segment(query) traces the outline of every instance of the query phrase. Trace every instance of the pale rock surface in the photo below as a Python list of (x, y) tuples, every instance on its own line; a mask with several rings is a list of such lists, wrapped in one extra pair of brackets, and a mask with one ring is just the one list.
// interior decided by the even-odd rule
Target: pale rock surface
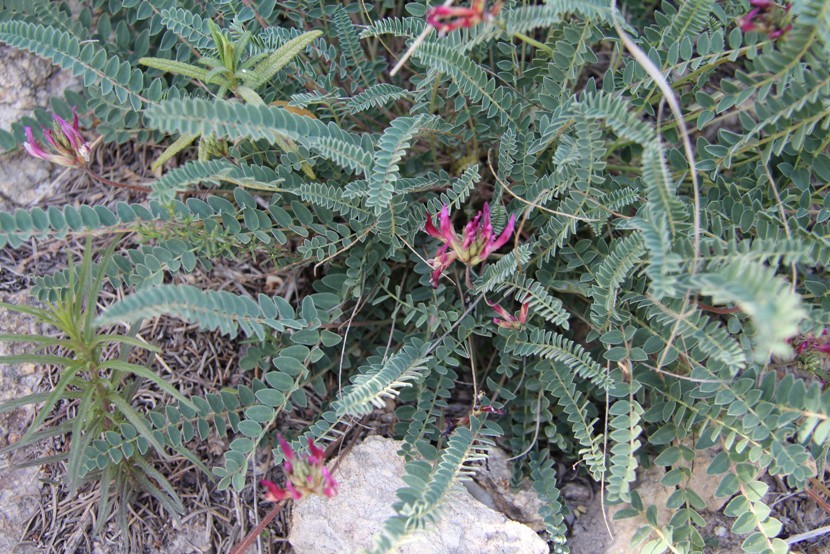
[[(38, 107), (48, 108), (51, 96), (61, 96), (64, 90), (78, 82), (71, 74), (32, 54), (3, 45), (0, 49), (0, 58), (3, 62), (0, 66), (0, 129), (9, 130), (12, 124)], [(29, 205), (49, 193), (51, 181), (64, 169), (44, 161), (31, 158), (22, 150), (5, 156), (0, 161), (0, 209), (8, 210)], [(36, 129), (36, 138), (41, 134)]]
[(8, 154), (0, 160), (0, 210), (9, 211), (34, 205), (41, 199), (51, 194), (54, 190), (53, 181), (61, 172), (53, 164), (31, 157), (23, 151)]
[(152, 548), (151, 554), (166, 554), (170, 553), (183, 554), (205, 554), (212, 551), (211, 537), (209, 532), (204, 524), (191, 522), (183, 525), (179, 525), (172, 521), (170, 534), (166, 545), (160, 549)]
[(8, 130), (12, 123), (29, 114), (37, 107), (47, 107), (51, 96), (60, 96), (67, 87), (75, 81), (70, 72), (62, 71), (48, 61), (25, 51), (6, 46), (0, 46), (0, 54), (4, 62), (0, 65), (0, 128)]
[[(21, 543), (24, 528), (29, 519), (38, 511), (40, 500), (39, 469), (34, 467), (18, 469), (10, 469), (8, 455), (0, 458), (0, 552), (22, 554), (32, 551), (30, 546)], [(0, 403), (32, 393), (40, 377), (32, 364), (7, 365), (0, 363)], [(33, 407), (27, 406), (0, 415), (0, 449), (21, 437), (33, 415)], [(43, 334), (42, 326), (31, 317), (0, 309), (0, 334)], [(0, 356), (21, 354), (31, 349), (31, 345), (11, 344), (0, 341)], [(13, 304), (25, 303), (28, 295), (24, 292), (13, 294), (0, 294), (0, 300)]]
[[(614, 514), (628, 505), (607, 506), (605, 510), (607, 522), (614, 536), (610, 535), (605, 521), (600, 495), (596, 495), (586, 513), (577, 518), (573, 526), (572, 536), (567, 540), (573, 554), (631, 554), (640, 553), (640, 548), (631, 548), (630, 543), (637, 530), (647, 523), (644, 517), (636, 517), (613, 521)], [(672, 491), (659, 482), (665, 472), (664, 468), (653, 467), (640, 473), (635, 487), (646, 505), (653, 504), (657, 507), (657, 522), (667, 522), (670, 516), (665, 504)]]
[(706, 510), (712, 512), (720, 512), (729, 499), (728, 497), (715, 497), (715, 493), (724, 475), (711, 475), (706, 472), (717, 451), (709, 450), (699, 450), (695, 451), (695, 458), (693, 462), (690, 466), (692, 473), (687, 486), (693, 490), (706, 502)]
[(499, 448), (492, 448), (487, 464), (483, 467), (471, 482), (466, 482), (465, 487), (476, 499), (513, 520), (525, 524), (537, 532), (544, 531), (545, 527), (544, 521), (539, 513), (542, 503), (535, 491), (533, 491), (529, 482), (522, 483), (521, 487), (515, 491), (511, 486), (511, 468), (507, 453)]
[[(391, 506), (397, 499), (395, 491), (404, 485), (402, 478), (405, 462), (397, 453), (401, 442), (376, 436), (368, 438), (344, 457), (334, 475), (339, 484), (339, 492), (334, 498), (310, 497), (296, 503), (293, 510), (291, 528), (288, 539), (297, 554), (328, 554), (357, 551), (371, 546), (374, 535), (381, 530), (385, 520), (395, 514)], [(398, 548), (397, 552), (403, 554), (545, 554), (549, 552), (546, 542), (527, 526), (510, 520), (476, 500), (463, 488), (450, 494), (437, 527), (414, 536), (412, 541)]]
[[(600, 496), (596, 495), (585, 514), (577, 518), (573, 526), (573, 532), (568, 544), (573, 554), (634, 554), (640, 552), (640, 548), (634, 548), (630, 546), (631, 539), (639, 528), (646, 524), (645, 517), (634, 517), (614, 521), (614, 515), (628, 504), (622, 504), (605, 507), (608, 525), (611, 529), (613, 536), (609, 534), (603, 512)], [(714, 494), (720, 482), (722, 475), (708, 475), (706, 471), (714, 455), (713, 451), (695, 451), (695, 461), (690, 466), (692, 473), (691, 477), (685, 485), (695, 491), (707, 504), (706, 511), (715, 514), (719, 512), (728, 498), (714, 498)], [(662, 524), (667, 524), (672, 514), (664, 505), (676, 488), (663, 486), (660, 481), (666, 471), (660, 467), (653, 467), (638, 473), (638, 480), (633, 488), (638, 491), (646, 506), (653, 504), (657, 509), (657, 521)], [(706, 512), (701, 514), (706, 520)]]
[(30, 467), (19, 469), (0, 469), (0, 552), (16, 554), (21, 554), (37, 551), (31, 544), (27, 544), (22, 538), (24, 527), (31, 517), (38, 512), (40, 501), (39, 486), (37, 481), (38, 469)]

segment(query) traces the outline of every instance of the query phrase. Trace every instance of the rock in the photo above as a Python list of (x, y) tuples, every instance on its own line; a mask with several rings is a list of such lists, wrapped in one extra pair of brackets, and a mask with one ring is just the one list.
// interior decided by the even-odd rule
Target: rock
[(695, 451), (695, 458), (690, 466), (692, 473), (687, 486), (693, 490), (706, 502), (706, 510), (712, 512), (720, 512), (729, 499), (728, 497), (714, 497), (720, 483), (724, 476), (707, 474), (707, 470), (713, 459), (715, 452), (711, 449), (708, 450), (699, 450)]
[[(21, 542), (23, 531), (30, 518), (38, 512), (40, 501), (40, 486), (38, 482), (39, 469), (34, 467), (15, 469), (8, 467), (9, 456), (4, 456), (0, 461), (0, 551), (19, 554), (32, 551), (31, 546)], [(39, 378), (33, 364), (6, 365), (0, 363), (0, 405), (8, 400), (21, 397), (31, 393)], [(33, 416), (33, 406), (25, 406), (0, 415), (0, 448), (21, 438)], [(16, 334), (39, 335), (43, 333), (42, 325), (29, 316), (0, 309), (0, 334)], [(12, 344), (0, 342), (0, 356), (20, 354), (30, 349), (32, 345)], [(22, 292), (0, 298), (6, 302), (14, 304), (26, 302), (27, 293)]]
[[(291, 528), (288, 539), (297, 554), (325, 554), (355, 551), (372, 546), (374, 535), (382, 529), (384, 521), (395, 513), (391, 506), (397, 501), (396, 490), (404, 485), (402, 478), (405, 461), (396, 454), (400, 447), (400, 442), (375, 436), (367, 438), (363, 443), (355, 447), (341, 462), (334, 475), (339, 484), (339, 493), (333, 498), (310, 497), (296, 503), (293, 510)], [(399, 547), (396, 552), (404, 554), (490, 554), (505, 553), (540, 554), (549, 552), (547, 544), (530, 528), (507, 518), (474, 499), (466, 490), (460, 489), (450, 494), (444, 505), (441, 519), (434, 529), (424, 531), (412, 536), (412, 540)]]
[(168, 538), (166, 545), (160, 549), (155, 548), (151, 549), (151, 554), (165, 554), (169, 553), (184, 554), (204, 554), (212, 551), (212, 547), (210, 534), (205, 525), (198, 523), (189, 523), (183, 526), (179, 525), (173, 520), (171, 524), (172, 529)]
[[(639, 548), (632, 548), (629, 543), (637, 530), (646, 523), (645, 518), (637, 517), (613, 521), (614, 514), (628, 505), (624, 504), (606, 507), (607, 520), (614, 536), (609, 535), (603, 516), (601, 498), (597, 495), (585, 514), (578, 518), (573, 526), (573, 535), (568, 541), (574, 554), (589, 553), (623, 554), (639, 552)], [(697, 450), (693, 463), (687, 464), (691, 471), (691, 476), (688, 482), (683, 484), (697, 493), (706, 503), (706, 510), (700, 514), (708, 521), (717, 516), (728, 498), (715, 498), (714, 494), (721, 480), (722, 475), (708, 475), (706, 471), (712, 460), (714, 451), (710, 450), (703, 451)], [(665, 487), (659, 482), (665, 473), (665, 468), (653, 467), (639, 473), (638, 480), (633, 488), (637, 490), (646, 506), (653, 504), (657, 507), (657, 521), (662, 525), (667, 523), (673, 514), (664, 506), (668, 498), (677, 487)], [(563, 486), (563, 495), (567, 496)]]
[(28, 546), (21, 541), (24, 527), (31, 517), (35, 515), (39, 509), (40, 499), (39, 487), (37, 477), (39, 472), (37, 468), (31, 467), (27, 468), (6, 470), (0, 472), (0, 552), (9, 553), (20, 553), (29, 551)]
[(537, 532), (544, 531), (545, 525), (539, 512), (542, 502), (527, 480), (520, 488), (514, 490), (511, 486), (511, 480), (512, 472), (507, 453), (498, 448), (493, 448), (487, 463), (475, 477), (474, 481), (465, 483), (466, 488), (476, 499), (513, 520), (527, 525)]
[[(3, 62), (0, 66), (0, 129), (9, 130), (12, 124), (39, 107), (48, 107), (50, 98), (62, 95), (65, 89), (78, 83), (69, 71), (63, 71), (49, 62), (25, 51), (0, 45), (0, 58)], [(29, 205), (50, 192), (53, 178), (60, 174), (63, 169), (47, 162), (31, 158), (22, 150), (4, 157), (0, 166), (0, 209), (8, 210)]]
[[(640, 548), (630, 547), (631, 540), (638, 529), (646, 524), (645, 518), (641, 516), (614, 521), (613, 516), (628, 504), (622, 504), (606, 507), (607, 527), (600, 495), (596, 495), (587, 512), (576, 519), (568, 543), (573, 554), (634, 554), (640, 552)], [(635, 487), (646, 505), (653, 504), (657, 507), (657, 522), (667, 523), (670, 516), (665, 504), (672, 491), (661, 484), (660, 480), (665, 473), (663, 468), (654, 467), (641, 472)], [(609, 534), (609, 526), (613, 534)]]
[(0, 46), (0, 54), (4, 63), (0, 65), (0, 128), (8, 130), (12, 123), (29, 114), (36, 108), (48, 106), (51, 97), (61, 95), (68, 86), (76, 82), (69, 71), (62, 71), (48, 61), (26, 51), (6, 46)]
[[(32, 393), (40, 378), (34, 364), (26, 363), (14, 365), (0, 364), (0, 406), (7, 400), (21, 397)], [(33, 411), (31, 404), (0, 415), (0, 448), (7, 446), (25, 432)], [(43, 335), (46, 331), (45, 326), (31, 316), (0, 308), (0, 334)], [(32, 351), (32, 344), (5, 342), (0, 340), (0, 356), (18, 355)], [(0, 294), (0, 300), (10, 304), (25, 304), (28, 300), (28, 292), (22, 291), (15, 293)]]
[(22, 151), (10, 154), (0, 162), (0, 210), (13, 211), (18, 208), (24, 208), (32, 205), (53, 192), (53, 172), (57, 171), (55, 178), (61, 171), (55, 166), (42, 160), (36, 159)]

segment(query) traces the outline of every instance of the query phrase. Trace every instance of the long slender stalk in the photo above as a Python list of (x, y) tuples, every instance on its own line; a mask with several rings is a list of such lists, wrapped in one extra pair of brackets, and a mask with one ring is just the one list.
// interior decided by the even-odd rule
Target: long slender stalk
[(151, 192), (151, 188), (139, 185), (131, 185), (112, 181), (96, 174), (87, 168), (84, 168), (84, 172), (89, 176), (99, 182), (113, 187), (147, 193)]
[(262, 532), (266, 527), (281, 511), (287, 503), (287, 499), (279, 502), (271, 509), (255, 528), (250, 531), (230, 552), (230, 554), (243, 554)]

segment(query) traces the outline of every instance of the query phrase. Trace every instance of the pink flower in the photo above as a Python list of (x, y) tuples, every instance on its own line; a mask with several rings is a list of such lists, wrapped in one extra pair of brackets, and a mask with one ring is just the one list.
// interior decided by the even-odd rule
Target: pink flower
[(290, 474), (293, 470), (292, 461), (294, 460), (295, 454), (292, 448), (288, 442), (280, 435), (278, 435), (278, 442), (283, 452), (284, 458), (283, 467), (286, 474)]
[(522, 305), (519, 312), (514, 316), (498, 304), (494, 304), (486, 300), (487, 304), (497, 312), (501, 317), (493, 318), (493, 322), (500, 327), (508, 329), (519, 329), (523, 327), (527, 320), (529, 309), (529, 302), (525, 301)]
[(755, 8), (739, 19), (739, 26), (743, 32), (750, 32), (756, 29), (756, 24), (754, 21), (755, 17), (760, 13), (760, 9)]
[(325, 466), (321, 467), (321, 472), (324, 478), (324, 489), (323, 491), (326, 497), (332, 497), (336, 495), (337, 491), (338, 485)]
[(309, 455), (304, 459), (298, 456), (287, 441), (282, 436), (278, 434), (278, 442), (284, 455), (283, 470), (286, 476), (286, 483), (284, 488), (279, 487), (271, 481), (261, 480), (259, 484), (266, 488), (265, 501), (276, 502), (290, 497), (295, 500), (314, 494), (332, 497), (337, 493), (338, 484), (324, 465), (324, 458), (325, 452), (314, 444), (311, 438), (308, 439), (309, 449)]
[(830, 355), (830, 335), (827, 329), (823, 329), (821, 333), (817, 336), (811, 333), (804, 335), (798, 335), (787, 340), (792, 346), (797, 356), (802, 356), (814, 352), (818, 352), (826, 355)]
[(43, 137), (50, 147), (50, 152), (43, 150), (34, 137), (31, 127), (25, 127), (25, 133), (28, 140), (22, 145), (31, 156), (49, 161), (67, 167), (83, 167), (89, 160), (89, 147), (80, 132), (78, 116), (73, 106), (73, 123), (71, 124), (57, 115), (53, 115), (53, 126), (52, 130), (42, 129)]
[(792, 25), (788, 25), (781, 29), (775, 29), (768, 34), (769, 38), (774, 40), (782, 36), (789, 31), (794, 27)]
[(269, 502), (277, 502), (287, 497), (288, 495), (287, 491), (280, 488), (274, 483), (270, 481), (266, 480), (260, 480), (260, 484), (267, 489), (267, 491), (264, 497), (264, 501)]
[(325, 452), (316, 446), (311, 438), (309, 436), (308, 440), (309, 450), (310, 453), (308, 458), (309, 462), (315, 465), (319, 465), (323, 463)]
[(790, 2), (782, 6), (770, 0), (750, 0), (750, 4), (753, 8), (738, 20), (738, 25), (743, 32), (757, 31), (762, 33), (766, 33), (771, 40), (776, 40), (792, 29), (792, 25), (788, 24), (789, 16), (788, 16), (791, 6)]
[(438, 280), (445, 269), (455, 260), (460, 261), (469, 267), (477, 265), (483, 261), (493, 252), (497, 250), (509, 240), (513, 232), (515, 224), (515, 214), (510, 216), (507, 224), (502, 232), (498, 237), (494, 234), (490, 216), (489, 204), (485, 204), (482, 210), (465, 226), (463, 237), (458, 237), (453, 227), (449, 213), (448, 207), (444, 205), (438, 217), (439, 229), (434, 226), (431, 216), (427, 213), (424, 229), (428, 234), (440, 240), (444, 243), (430, 264), (433, 269), (432, 281), (434, 286), (438, 287)]
[(470, 8), (459, 7), (439, 6), (430, 8), (427, 13), (427, 23), (436, 29), (440, 34), (444, 34), (460, 28), (470, 28), (491, 19), (497, 15), (501, 6), (500, 2), (496, 2), (489, 12), (485, 11), (486, 0), (473, 0)]
[(506, 414), (506, 410), (497, 408), (491, 405), (486, 405), (484, 406), (478, 407), (478, 411), (485, 413), (492, 413), (498, 415), (502, 415)]
[(452, 263), (456, 258), (455, 252), (447, 250), (449, 247), (446, 243), (439, 251), (438, 255), (428, 262), (433, 270), (431, 278), (433, 286), (437, 288), (442, 274)]
[(471, 8), (466, 8), (442, 6), (439, 6), (430, 8), (427, 14), (427, 23), (443, 34), (447, 33), (460, 28), (469, 28), (479, 24), (483, 21), (483, 14), (477, 12)]

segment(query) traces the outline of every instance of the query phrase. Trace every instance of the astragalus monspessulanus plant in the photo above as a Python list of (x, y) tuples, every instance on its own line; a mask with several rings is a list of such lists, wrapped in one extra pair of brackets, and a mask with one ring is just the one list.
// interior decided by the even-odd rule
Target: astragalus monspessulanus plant
[[(0, 215), (0, 240), (7, 248), (73, 236), (135, 232), (104, 269), (109, 283), (123, 296), (94, 320), (100, 326), (171, 316), (248, 343), (234, 390), (208, 391), (140, 415), (150, 434), (168, 449), (191, 447), (217, 433), (230, 439), (221, 467), (208, 468), (219, 490), (253, 487), (253, 456), (273, 445), (277, 432), (292, 439), (290, 451), (306, 457), (307, 445), (328, 450), (388, 412), (413, 473), (374, 549), (384, 552), (438, 517), (445, 494), (497, 445), (514, 455), (516, 477), (527, 476), (544, 502), (542, 513), (553, 550), (568, 550), (554, 461), (568, 461), (601, 486), (607, 504), (627, 504), (617, 517), (645, 515), (637, 546), (652, 552), (701, 552), (712, 538), (703, 535), (705, 499), (688, 484), (693, 462), (704, 452), (734, 533), (748, 552), (786, 552), (793, 532), (770, 510), (769, 485), (799, 492), (824, 479), (830, 421), (824, 326), (829, 324), (827, 284), (830, 159), (830, 6), (822, 0), (777, 2), (688, 0), (660, 5), (607, 1), (485, 2), (457, 5), (290, 2), (84, 2), (77, 17), (42, 0), (9, 1), (0, 9), (0, 41), (50, 60), (84, 80), (84, 91), (51, 101), (62, 122), (78, 113), (81, 130), (107, 144), (137, 143), (164, 147), (154, 167), (167, 169), (116, 203), (27, 209)], [(215, 265), (253, 261), (275, 276), (304, 275), (285, 298), (260, 289), (214, 290), (206, 284)], [(667, 469), (661, 483), (672, 490), (661, 517), (637, 491), (637, 469), (653, 464)], [(112, 428), (90, 447), (103, 465), (130, 463), (135, 439)], [(35, 278), (33, 292), (42, 301), (58, 297), (69, 282), (66, 271)], [(32, 141), (30, 117), (0, 136), (7, 150)], [(296, 408), (315, 414), (311, 425), (287, 428), (287, 414)], [(37, 124), (48, 125), (51, 114), (36, 112)]]

